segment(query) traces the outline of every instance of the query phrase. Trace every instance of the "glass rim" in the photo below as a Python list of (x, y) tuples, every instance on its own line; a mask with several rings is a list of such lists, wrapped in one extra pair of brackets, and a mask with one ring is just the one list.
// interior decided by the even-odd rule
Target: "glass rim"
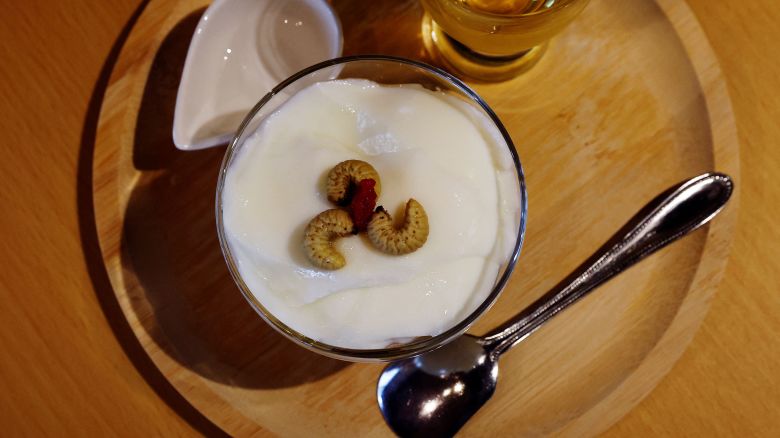
[[(355, 55), (335, 58), (318, 63), (299, 71), (280, 83), (258, 101), (243, 120), (225, 151), (218, 175), (215, 204), (216, 227), (222, 253), (232, 277), (244, 297), (258, 314), (272, 327), (286, 337), (310, 350), (326, 356), (342, 360), (366, 362), (389, 361), (415, 356), (434, 349), (462, 334), (493, 305), (504, 288), (518, 260), (524, 239), (527, 216), (527, 194), (524, 174), (517, 151), (506, 129), (497, 116), (482, 98), (467, 85), (452, 75), (440, 69), (422, 62), (400, 57), (385, 55)], [(244, 282), (234, 260), (225, 233), (222, 217), (222, 193), (227, 169), (246, 130), (260, 110), (275, 96), (287, 87), (305, 76), (323, 69), (357, 61), (374, 61), (400, 63), (423, 70), (451, 84), (480, 107), (488, 116), (499, 131), (512, 157), (519, 187), (520, 205), (520, 217), (515, 243), (510, 256), (502, 262), (506, 264), (501, 275), (493, 285), (491, 291), (478, 307), (452, 327), (434, 336), (427, 336), (399, 346), (373, 349), (360, 349), (340, 347), (315, 340), (293, 329), (277, 318), (262, 305)]]
[(527, 13), (512, 14), (504, 13), (497, 13), (478, 9), (470, 7), (462, 1), (455, 0), (456, 6), (457, 7), (473, 15), (500, 22), (506, 25), (517, 23), (526, 19), (535, 19), (541, 16), (554, 13), (569, 6), (579, 0), (561, 0), (555, 3), (551, 7)]

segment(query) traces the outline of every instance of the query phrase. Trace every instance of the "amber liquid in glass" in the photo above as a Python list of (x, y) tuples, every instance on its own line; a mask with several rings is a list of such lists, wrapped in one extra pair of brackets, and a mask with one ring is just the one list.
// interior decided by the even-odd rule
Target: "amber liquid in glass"
[(589, 0), (420, 0), (427, 14), (423, 21), (423, 38), (429, 52), (452, 70), (474, 79), (489, 81), (504, 80), (515, 76), (532, 67), (543, 54), (548, 41), (562, 30), (585, 8)]

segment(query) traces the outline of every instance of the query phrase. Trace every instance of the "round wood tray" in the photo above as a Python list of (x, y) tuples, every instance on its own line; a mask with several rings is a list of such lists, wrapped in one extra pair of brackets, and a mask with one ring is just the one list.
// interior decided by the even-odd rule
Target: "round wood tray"
[[(223, 148), (191, 152), (177, 151), (172, 144), (171, 129), (177, 85), (190, 37), (207, 1), (152, 0), (136, 23), (115, 66), (100, 115), (93, 167), (96, 223), (104, 261), (118, 301), (136, 336), (160, 370), (191, 404), (229, 434), (389, 436), (375, 403), (375, 383), (382, 366), (346, 363), (317, 356), (281, 337), (257, 317), (234, 285), (223, 262), (215, 232), (213, 198)], [(714, 168), (737, 177), (738, 161), (735, 125), (723, 78), (709, 44), (686, 3), (673, 0), (627, 0), (619, 3), (593, 0), (581, 17), (554, 40), (541, 62), (530, 73), (507, 83), (475, 86), (504, 121), (517, 145), (528, 178), (529, 218), (526, 243), (513, 278), (493, 309), (471, 331), (481, 334), (532, 302), (586, 258), (646, 202), (677, 181)], [(726, 264), (736, 211), (736, 199), (707, 227), (651, 257), (562, 314), (502, 359), (500, 383), (495, 396), (462, 430), (462, 435), (592, 435), (607, 428), (645, 397), (680, 356), (703, 318)], [(365, 2), (354, 0), (333, 0), (345, 32), (345, 54), (386, 53), (426, 60), (420, 36), (420, 10), (416, 0)]]

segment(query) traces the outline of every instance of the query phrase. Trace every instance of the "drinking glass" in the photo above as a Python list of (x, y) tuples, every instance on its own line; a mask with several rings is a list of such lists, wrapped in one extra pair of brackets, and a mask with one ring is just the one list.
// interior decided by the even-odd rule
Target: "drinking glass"
[(525, 72), (537, 63), (546, 49), (549, 40), (564, 29), (585, 7), (589, 0), (421, 0), (425, 13), (422, 24), (423, 41), (430, 55), (458, 75), (485, 82), (492, 82), (506, 80)]

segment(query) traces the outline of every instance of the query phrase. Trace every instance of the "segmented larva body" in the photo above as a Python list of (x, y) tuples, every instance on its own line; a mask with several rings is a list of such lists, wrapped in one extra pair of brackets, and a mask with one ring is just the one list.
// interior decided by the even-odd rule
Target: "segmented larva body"
[(414, 199), (410, 199), (406, 204), (404, 221), (399, 229), (394, 226), (391, 215), (379, 206), (368, 224), (367, 233), (370, 240), (376, 248), (388, 254), (399, 255), (407, 254), (415, 251), (424, 245), (429, 233), (428, 217), (422, 205)]
[(342, 268), (346, 263), (344, 256), (333, 247), (336, 239), (352, 234), (354, 230), (354, 224), (348, 212), (341, 209), (330, 209), (319, 214), (308, 223), (304, 235), (304, 248), (307, 258), (316, 266), (324, 269), (333, 270)]
[(373, 179), (375, 183), (374, 189), (378, 197), (381, 191), (381, 185), (379, 176), (377, 172), (369, 163), (359, 160), (346, 160), (336, 165), (329, 173), (327, 177), (326, 191), (328, 200), (338, 205), (343, 205), (348, 202), (349, 191), (351, 186), (355, 185), (360, 181), (366, 179)]

